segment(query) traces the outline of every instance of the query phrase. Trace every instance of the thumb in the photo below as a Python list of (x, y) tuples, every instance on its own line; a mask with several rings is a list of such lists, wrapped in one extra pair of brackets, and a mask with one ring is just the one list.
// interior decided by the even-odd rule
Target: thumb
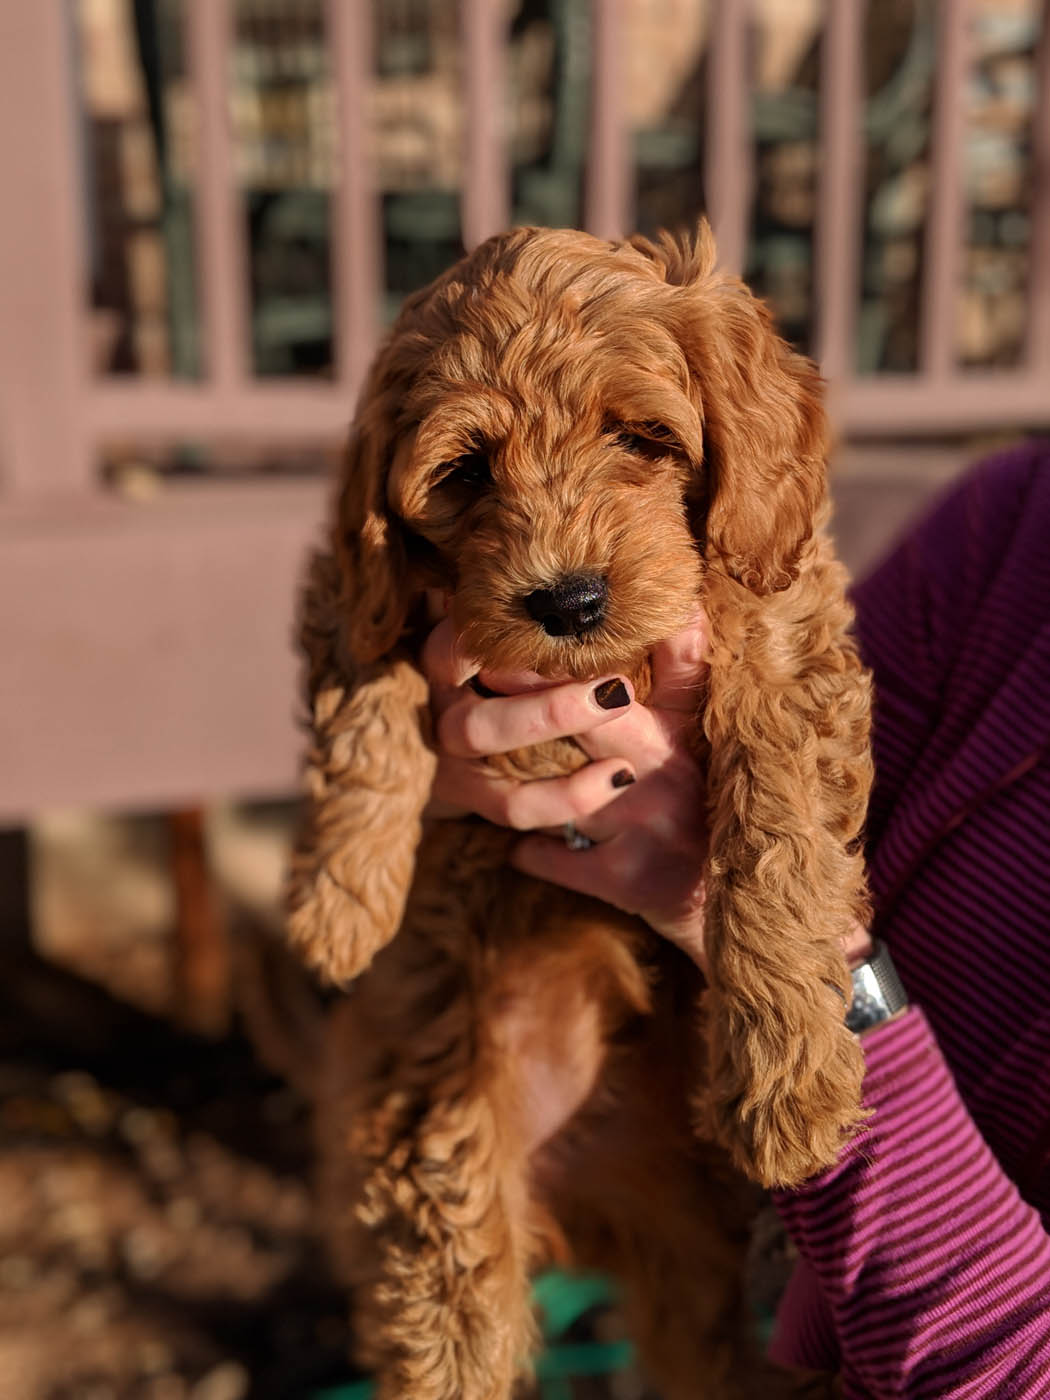
[(708, 669), (707, 658), (709, 642), (709, 629), (706, 617), (699, 609), (693, 621), (672, 637), (656, 645), (652, 653), (652, 690), (648, 702), (651, 707), (688, 712), (695, 710), (701, 699)]

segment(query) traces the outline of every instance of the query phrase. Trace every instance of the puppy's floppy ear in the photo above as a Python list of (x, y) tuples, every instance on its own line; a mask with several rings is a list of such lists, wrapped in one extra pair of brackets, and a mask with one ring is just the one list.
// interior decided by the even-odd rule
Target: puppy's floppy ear
[(775, 337), (767, 312), (737, 280), (715, 273), (713, 243), (704, 227), (695, 241), (665, 240), (642, 249), (670, 284), (661, 313), (682, 347), (704, 428), (704, 456), (708, 471), (704, 601), (710, 630), (709, 679), (703, 726), (709, 749), (710, 841), (705, 926), (709, 987), (705, 1003), (709, 1069), (700, 1114), (701, 1130), (726, 1146), (737, 1166), (766, 1186), (795, 1185), (835, 1161), (842, 1142), (859, 1122), (863, 1057), (843, 1018), (850, 986), (841, 940), (866, 913), (863, 862), (858, 846), (870, 782), (868, 683), (851, 638), (844, 573), (822, 531), (825, 509), (824, 422), (816, 371)]
[(827, 430), (819, 374), (810, 361), (792, 351), (774, 331), (768, 309), (736, 278), (716, 271), (714, 242), (707, 224), (702, 222), (694, 239), (663, 234), (656, 244), (637, 238), (631, 244), (656, 264), (667, 283), (684, 289), (671, 300), (669, 315), (688, 362), (704, 425), (704, 461), (708, 473), (705, 553), (708, 561), (759, 594), (784, 589), (797, 575), (799, 554), (811, 534), (814, 515), (824, 495)]
[(369, 664), (395, 647), (403, 628), (410, 603), (404, 529), (391, 513), (386, 500), (387, 476), (395, 444), (392, 412), (388, 406), (391, 389), (377, 385), (361, 404), (344, 457), (332, 542), (346, 594), (341, 610), (347, 654), (356, 665)]
[(309, 964), (329, 980), (342, 983), (358, 975), (397, 930), (403, 914), (435, 761), (425, 739), (427, 684), (407, 654), (396, 649), (411, 601), (402, 532), (385, 505), (387, 459), (394, 446), (393, 426), (374, 376), (351, 436), (329, 548), (311, 559), (300, 604), (299, 637), (306, 659), (305, 684), (310, 740), (305, 766), (306, 794), (303, 822), (292, 860), (288, 892), (288, 936)]

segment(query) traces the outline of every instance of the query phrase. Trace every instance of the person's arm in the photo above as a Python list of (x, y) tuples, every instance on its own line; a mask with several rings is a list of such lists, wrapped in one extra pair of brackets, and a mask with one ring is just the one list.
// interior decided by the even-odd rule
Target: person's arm
[[(936, 1397), (940, 1400), (1036, 1400), (1050, 1393), (1050, 1240), (1035, 1210), (1022, 1201), (972, 1121), (921, 1011), (914, 1007), (863, 1037), (868, 1067), (864, 1101), (873, 1112), (866, 1130), (845, 1150), (838, 1164), (795, 1191), (776, 1193), (776, 1204), (801, 1255), (817, 1282), (828, 1335), (835, 1335), (845, 1397)], [(806, 1347), (821, 1334), (819, 1317), (807, 1319), (797, 1296), (788, 1299), (772, 1354), (785, 1364), (818, 1365), (825, 1360)]]

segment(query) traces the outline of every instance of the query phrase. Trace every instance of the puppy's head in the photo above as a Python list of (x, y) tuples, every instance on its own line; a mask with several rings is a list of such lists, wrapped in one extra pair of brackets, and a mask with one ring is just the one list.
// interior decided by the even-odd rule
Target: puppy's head
[(653, 644), (685, 625), (701, 595), (704, 567), (720, 568), (758, 593), (790, 583), (823, 487), (823, 425), (815, 372), (772, 334), (766, 313), (739, 282), (714, 273), (712, 240), (703, 226), (695, 240), (609, 244), (577, 232), (524, 229), (491, 240), (408, 303), (376, 365), (356, 429), (342, 522), (351, 550), (373, 553), (355, 571), (372, 596), (372, 653), (387, 647), (414, 593), (427, 586), (446, 589), (467, 651), (490, 669), (531, 669), (551, 677), (588, 677), (614, 669), (635, 670)]

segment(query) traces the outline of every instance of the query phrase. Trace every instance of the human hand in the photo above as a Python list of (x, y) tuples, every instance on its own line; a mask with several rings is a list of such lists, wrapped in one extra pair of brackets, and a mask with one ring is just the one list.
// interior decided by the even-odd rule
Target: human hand
[[(707, 849), (705, 777), (689, 746), (688, 735), (702, 698), (706, 669), (707, 624), (699, 614), (694, 623), (652, 651), (653, 688), (645, 706), (635, 700), (624, 678), (555, 684), (533, 674), (481, 674), (480, 681), (500, 695), (484, 699), (465, 684), (477, 667), (457, 652), (452, 625), (446, 620), (433, 630), (424, 648), (423, 665), (430, 680), (440, 756), (430, 814), (445, 817), (473, 811), (494, 822), (531, 833), (571, 823), (596, 844), (585, 850), (570, 850), (562, 837), (531, 834), (516, 845), (511, 861), (520, 870), (602, 900), (641, 917), (703, 965), (703, 875)], [(570, 776), (521, 783), (489, 771), (482, 760), (488, 756), (571, 735), (592, 761)]]
[[(611, 681), (555, 684), (538, 676), (481, 674), (481, 683), (502, 694), (484, 699), (466, 684), (478, 668), (456, 651), (454, 628), (445, 620), (430, 634), (424, 650), (424, 668), (430, 680), (440, 749), (431, 815), (452, 816), (475, 812), (498, 824), (530, 832), (572, 823), (597, 843), (586, 851), (570, 851), (562, 838), (530, 833), (516, 845), (511, 860), (522, 871), (595, 897), (640, 916), (683, 949), (703, 969), (704, 870), (707, 852), (705, 776), (688, 748), (687, 736), (703, 697), (707, 635), (702, 617), (653, 652), (653, 690), (646, 706), (634, 701), (626, 683), (628, 704), (606, 710), (594, 695)], [(504, 1029), (521, 1080), (523, 1137), (530, 1152), (550, 1138), (585, 1100), (597, 1078), (601, 1062), (589, 1002), (565, 1009), (556, 1046), (537, 1038), (528, 1000), (506, 1011)], [(486, 769), (484, 757), (571, 734), (593, 761), (568, 777), (521, 783)], [(849, 961), (866, 957), (871, 945), (867, 931), (857, 924), (843, 944)]]

